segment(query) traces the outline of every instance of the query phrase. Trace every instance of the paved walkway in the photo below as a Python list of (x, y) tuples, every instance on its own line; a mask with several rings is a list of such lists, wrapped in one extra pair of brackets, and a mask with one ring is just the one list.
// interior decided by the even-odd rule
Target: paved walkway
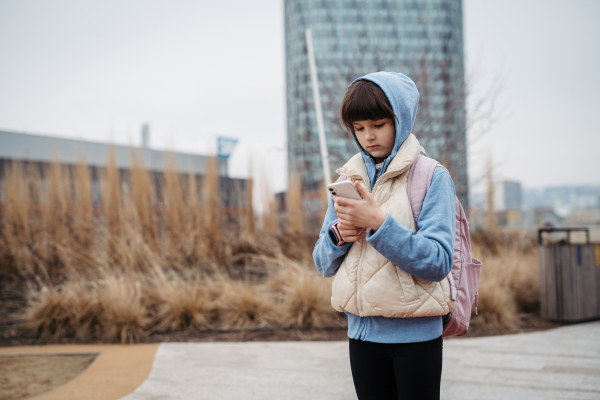
[[(54, 345), (11, 347), (0, 348), (0, 356), (8, 356), (54, 354), (97, 354), (95, 360), (80, 374), (76, 378), (64, 385), (44, 394), (35, 397), (36, 400), (115, 400), (130, 393), (144, 382), (151, 370), (158, 344), (118, 345), (98, 344), (100, 345)], [(0, 393), (0, 399), (4, 398)]]
[[(121, 400), (199, 399), (208, 400), (247, 399), (251, 400), (290, 399), (356, 399), (351, 376), (346, 342), (252, 342), (246, 343), (164, 343), (159, 346), (150, 375), (142, 385)], [(600, 399), (600, 321), (533, 333), (480, 338), (445, 340), (444, 345), (444, 366), (442, 382), (442, 399), (504, 399)]]

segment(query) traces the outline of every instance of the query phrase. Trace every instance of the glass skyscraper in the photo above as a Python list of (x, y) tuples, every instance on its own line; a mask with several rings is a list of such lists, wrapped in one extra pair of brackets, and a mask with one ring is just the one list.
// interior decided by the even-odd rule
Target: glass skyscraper
[(450, 170), (461, 202), (467, 208), (468, 200), (463, 52), (462, 0), (284, 0), (285, 20), (286, 82), (288, 157), (289, 172), (300, 175), (304, 192), (310, 198), (310, 194), (322, 189), (323, 176), (305, 36), (305, 29), (311, 28), (323, 108), (326, 138), (330, 155), (329, 160), (332, 173), (358, 151), (342, 125), (339, 116), (339, 106), (349, 83), (356, 78), (367, 73), (381, 70), (401, 72), (414, 79), (421, 94), (416, 123), (413, 131), (430, 156), (437, 159)]

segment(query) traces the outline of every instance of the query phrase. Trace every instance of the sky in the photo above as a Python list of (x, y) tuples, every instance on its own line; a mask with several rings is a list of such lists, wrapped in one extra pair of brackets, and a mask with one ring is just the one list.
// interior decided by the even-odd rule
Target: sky
[(495, 178), (521, 181), (524, 186), (534, 188), (559, 185), (600, 184), (600, 126), (597, 117), (600, 107), (600, 2), (579, 0), (568, 1), (510, 0), (497, 1), (469, 0), (464, 2), (464, 23), (467, 76), (484, 76), (473, 95), (480, 98), (490, 86), (489, 81), (499, 75), (503, 83), (498, 100), (497, 108), (503, 116), (490, 132), (469, 149), (470, 179), (481, 176), (488, 157), (492, 153)]
[[(0, 129), (139, 146), (141, 124), (150, 123), (150, 147), (205, 154), (215, 152), (217, 136), (236, 137), (240, 141), (230, 160), (230, 175), (244, 177), (250, 173), (266, 177), (272, 191), (284, 190), (286, 184), (285, 67), (283, 9), (282, 0), (172, 1), (139, 0), (83, 2), (79, 1), (1, 0), (0, 11)], [(526, 188), (570, 184), (600, 184), (600, 126), (595, 118), (600, 110), (600, 2), (593, 0), (467, 0), (463, 1), (466, 73), (472, 100), (489, 98), (491, 82), (500, 77), (501, 86), (493, 114), (500, 118), (482, 138), (469, 146), (469, 172), (474, 190), (480, 190), (486, 163), (491, 153), (496, 179), (520, 180)]]

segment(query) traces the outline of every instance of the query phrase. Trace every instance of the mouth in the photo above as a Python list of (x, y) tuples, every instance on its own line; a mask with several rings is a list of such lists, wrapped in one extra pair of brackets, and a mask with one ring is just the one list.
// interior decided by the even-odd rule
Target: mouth
[(371, 145), (373, 146), (368, 146), (367, 149), (369, 150), (373, 150), (381, 146), (377, 145)]

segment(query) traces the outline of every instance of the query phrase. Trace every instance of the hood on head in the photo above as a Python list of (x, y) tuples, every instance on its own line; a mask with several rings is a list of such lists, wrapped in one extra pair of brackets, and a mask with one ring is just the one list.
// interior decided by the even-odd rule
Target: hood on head
[[(396, 117), (395, 124), (395, 128), (396, 134), (394, 147), (392, 153), (385, 159), (381, 174), (384, 172), (389, 164), (396, 154), (399, 149), (411, 132), (416, 118), (419, 99), (419, 93), (415, 84), (411, 79), (402, 73), (382, 71), (368, 74), (357, 79), (352, 82), (349, 87), (356, 82), (360, 80), (368, 80), (378, 85), (383, 91), (388, 99)], [(353, 134), (356, 143), (360, 150), (368, 172), (371, 183), (371, 187), (374, 185), (376, 170), (374, 161), (370, 155), (361, 147)]]

